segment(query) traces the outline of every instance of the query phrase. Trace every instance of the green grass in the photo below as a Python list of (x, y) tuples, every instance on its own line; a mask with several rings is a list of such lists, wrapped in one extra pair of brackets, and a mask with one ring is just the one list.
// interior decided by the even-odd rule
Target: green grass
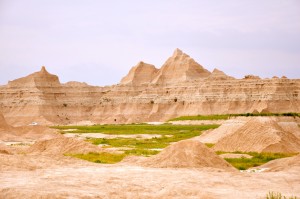
[(125, 153), (127, 155), (131, 155), (142, 156), (146, 156), (146, 157), (158, 154), (160, 151), (153, 150), (139, 149), (134, 149), (130, 150), (126, 150)]
[(211, 148), (216, 144), (212, 143), (205, 143), (205, 145), (209, 148)]
[(213, 128), (216, 128), (220, 125), (172, 125), (168, 124), (158, 125), (136, 124), (132, 124), (130, 125), (105, 125), (83, 126), (54, 126), (51, 128), (60, 129), (58, 130), (76, 129), (75, 131), (69, 131), (69, 133), (95, 133), (114, 134), (118, 135), (119, 134), (127, 135), (134, 134), (150, 134), (171, 135), (177, 132), (199, 131), (206, 130)]
[(157, 138), (157, 137), (150, 139), (146, 139), (124, 138), (115, 138), (111, 139), (95, 138), (88, 139), (88, 142), (89, 141), (96, 145), (102, 144), (106, 144), (115, 147), (128, 147), (144, 149), (163, 148), (164, 148), (173, 142), (179, 142), (177, 141), (188, 139), (193, 137), (198, 136), (201, 134), (201, 130), (193, 129), (189, 129), (191, 130), (179, 131), (171, 131), (166, 134), (170, 135), (171, 136), (162, 135), (162, 137)]
[(121, 161), (126, 155), (127, 154), (114, 154), (108, 153), (102, 152), (104, 153), (96, 153), (78, 154), (66, 154), (64, 155), (74, 157), (86, 160), (91, 162), (107, 164), (113, 164)]
[[(155, 155), (159, 153), (159, 151), (150, 149), (162, 149), (166, 147), (171, 143), (176, 142), (198, 136), (201, 134), (201, 131), (218, 127), (220, 125), (173, 125), (169, 124), (159, 125), (135, 124), (129, 125), (118, 125), (84, 126), (65, 126), (53, 127), (61, 130), (68, 129), (76, 129), (76, 131), (70, 131), (70, 133), (94, 133), (115, 134), (119, 135), (126, 134), (124, 135), (135, 134), (157, 134), (162, 136), (149, 139), (125, 138), (115, 138), (111, 139), (99, 138), (89, 138), (86, 140), (96, 145), (103, 144), (107, 147), (114, 147), (119, 148), (125, 153), (121, 155), (117, 154), (101, 153), (77, 154), (67, 154), (70, 156), (79, 158), (93, 162), (104, 163), (115, 163), (122, 160), (125, 156), (129, 155), (148, 156)], [(123, 150), (119, 147), (123, 147), (130, 148), (127, 150)]]
[(191, 120), (226, 120), (232, 117), (242, 116), (246, 117), (265, 116), (285, 116), (296, 117), (300, 117), (300, 113), (245, 113), (243, 114), (233, 114), (215, 115), (206, 115), (188, 116), (183, 116), (169, 120), (170, 121), (174, 121)]
[[(250, 168), (253, 167), (259, 166), (273, 160), (281, 158), (290, 157), (297, 154), (289, 153), (266, 153), (248, 152), (241, 152), (237, 151), (232, 153), (245, 154), (247, 154), (253, 156), (252, 158), (225, 158), (225, 160), (231, 164), (231, 165), (240, 170), (245, 170)], [(223, 154), (228, 152), (222, 152), (218, 151), (217, 154)]]
[(282, 195), (281, 193), (277, 192), (270, 192), (266, 195), (266, 199), (297, 199), (297, 198), (296, 196), (292, 196), (288, 197)]

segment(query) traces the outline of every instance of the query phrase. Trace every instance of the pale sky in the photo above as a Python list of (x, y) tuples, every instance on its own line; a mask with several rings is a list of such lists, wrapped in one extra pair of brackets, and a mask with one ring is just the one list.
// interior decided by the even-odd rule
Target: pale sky
[(210, 71), (217, 68), (234, 77), (241, 78), (247, 74), (259, 75), (264, 78), (284, 75), (290, 78), (300, 78), (300, 0), (294, 0), (201, 0), (113, 0), (109, 1), (95, 0), (0, 0), (0, 85), (4, 85), (10, 80), (25, 76), (39, 70), (44, 64), (48, 71), (59, 76), (61, 82), (78, 81), (100, 86), (116, 84), (127, 74), (131, 67), (142, 61), (153, 64), (159, 69), (168, 57), (172, 55), (175, 48), (181, 49)]

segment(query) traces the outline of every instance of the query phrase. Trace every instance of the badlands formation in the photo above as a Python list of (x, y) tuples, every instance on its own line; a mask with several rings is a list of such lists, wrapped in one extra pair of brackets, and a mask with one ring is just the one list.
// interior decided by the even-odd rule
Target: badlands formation
[[(61, 83), (56, 75), (50, 74), (44, 66), (39, 72), (11, 81), (6, 85), (0, 86), (0, 198), (150, 198), (264, 198), (269, 191), (279, 192), (287, 196), (300, 196), (300, 138), (299, 117), (235, 117), (225, 121), (218, 121), (221, 126), (215, 129), (204, 132), (199, 136), (171, 144), (156, 155), (149, 157), (128, 156), (117, 164), (98, 164), (66, 156), (66, 154), (107, 153), (118, 153), (115, 148), (97, 146), (83, 140), (84, 136), (67, 137), (71, 133), (63, 135), (45, 126), (58, 125), (111, 124), (146, 122), (164, 122), (171, 118), (186, 115), (197, 115), (268, 112), (273, 113), (300, 112), (300, 80), (283, 78), (262, 79), (253, 75), (247, 75), (242, 79), (236, 79), (217, 69), (210, 72), (177, 48), (173, 54), (159, 70), (153, 65), (142, 62), (132, 68), (119, 84), (105, 87), (92, 86), (78, 82)], [(247, 154), (232, 154), (226, 153), (219, 156), (214, 151), (233, 152), (267, 152), (294, 153), (292, 157), (274, 160), (255, 168), (258, 172), (241, 172), (222, 158), (237, 157), (252, 158)], [(106, 135), (105, 140), (117, 135)], [(213, 148), (208, 148), (204, 143), (209, 143)], [(183, 121), (187, 124), (192, 121)]]
[(0, 111), (4, 116), (9, 124), (16, 126), (27, 125), (33, 121), (43, 125), (64, 124), (79, 124), (130, 123), (164, 121), (181, 115), (199, 115), (238, 113), (267, 112), (279, 113), (284, 112), (300, 112), (300, 80), (283, 78), (261, 79), (252, 75), (248, 75), (243, 79), (235, 79), (216, 69), (210, 72), (177, 48), (173, 54), (159, 70), (152, 65), (140, 62), (121, 80), (120, 84), (102, 87), (86, 85), (86, 83), (70, 82), (62, 84), (57, 76), (51, 74), (43, 67), (40, 71), (25, 77), (11, 81), (6, 85), (0, 87)]

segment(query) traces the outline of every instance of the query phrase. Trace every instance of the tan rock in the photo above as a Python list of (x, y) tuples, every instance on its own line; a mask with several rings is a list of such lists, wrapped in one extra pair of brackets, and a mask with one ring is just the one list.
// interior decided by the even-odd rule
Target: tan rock
[(243, 78), (247, 80), (248, 79), (262, 79), (258, 76), (252, 75), (247, 75)]
[(158, 69), (156, 69), (154, 65), (148, 64), (143, 62), (139, 62), (136, 66), (135, 65), (123, 79), (122, 77), (121, 84), (130, 84), (134, 85), (149, 84), (153, 79), (158, 71)]
[(172, 56), (166, 61), (159, 71), (155, 78), (153, 79), (152, 83), (157, 84), (162, 84), (175, 83), (187, 81), (197, 80), (202, 78), (207, 77), (211, 74), (210, 73), (209, 71), (205, 69), (186, 54), (181, 51), (182, 50), (176, 49)]
[[(241, 79), (235, 79), (229, 78), (220, 71), (214, 70), (211, 74), (182, 51), (176, 50), (174, 54), (154, 76), (156, 69), (149, 64), (141, 63), (135, 68), (123, 79), (121, 84), (103, 87), (91, 86), (85, 83), (71, 82), (60, 84), (57, 76), (48, 73), (45, 68), (26, 77), (12, 81), (7, 85), (0, 87), (0, 109), (9, 125), (17, 126), (28, 125), (35, 122), (40, 125), (71, 124), (87, 124), (157, 122), (162, 122), (172, 118), (184, 115), (202, 115), (236, 113), (269, 112), (300, 112), (300, 79), (259, 79), (255, 78)], [(144, 83), (149, 81), (153, 83)]]
[(234, 79), (234, 78), (225, 74), (224, 72), (217, 69), (214, 69), (212, 73), (208, 76), (208, 79), (213, 80), (227, 80)]

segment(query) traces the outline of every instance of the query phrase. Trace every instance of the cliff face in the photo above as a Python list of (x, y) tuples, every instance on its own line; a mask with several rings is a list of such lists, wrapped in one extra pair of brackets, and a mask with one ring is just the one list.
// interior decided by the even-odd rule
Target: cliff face
[(192, 58), (177, 49), (172, 57), (168, 59), (161, 69), (157, 69), (152, 65), (141, 63), (131, 70), (127, 76), (122, 79), (121, 84), (105, 87), (90, 86), (84, 83), (72, 82), (61, 84), (58, 77), (47, 72), (45, 68), (38, 72), (10, 82), (5, 86), (0, 86), (0, 109), (9, 124), (16, 125), (26, 125), (32, 122), (37, 122), (41, 124), (74, 124), (87, 122), (98, 123), (126, 123), (156, 121), (162, 121), (182, 115), (241, 113), (266, 111), (271, 112), (300, 112), (300, 80), (283, 78), (265, 79), (250, 78), (240, 79), (235, 79), (216, 69), (211, 73), (195, 62)]

